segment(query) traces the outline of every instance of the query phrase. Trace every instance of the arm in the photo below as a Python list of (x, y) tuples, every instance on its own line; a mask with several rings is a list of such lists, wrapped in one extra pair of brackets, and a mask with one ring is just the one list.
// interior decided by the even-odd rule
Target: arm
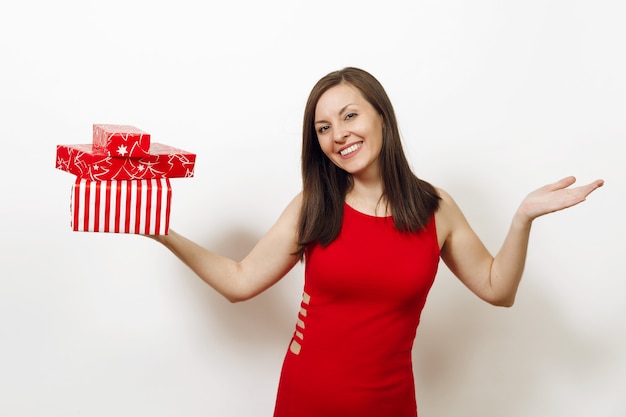
[(202, 279), (231, 302), (242, 301), (253, 297), (270, 287), (284, 276), (298, 261), (297, 257), (293, 255), (297, 247), (297, 227), (301, 204), (301, 196), (297, 195), (290, 203), (273, 226), (260, 240), (246, 257), (240, 262), (224, 257), (206, 249), (170, 229), (169, 235), (149, 236), (163, 244)]
[(575, 177), (567, 177), (555, 183), (544, 186), (530, 193), (522, 202), (515, 214), (508, 232), (500, 249), (496, 255), (492, 256), (471, 228), (461, 211), (449, 195), (440, 190), (442, 200), (441, 207), (437, 214), (437, 224), (442, 248), (441, 257), (453, 273), (473, 292), (482, 299), (494, 305), (505, 306), (513, 305), (518, 287), (523, 273), (532, 222), (537, 217), (573, 206), (585, 200), (590, 193), (603, 185), (603, 180), (598, 180), (584, 186), (567, 188), (575, 182)]

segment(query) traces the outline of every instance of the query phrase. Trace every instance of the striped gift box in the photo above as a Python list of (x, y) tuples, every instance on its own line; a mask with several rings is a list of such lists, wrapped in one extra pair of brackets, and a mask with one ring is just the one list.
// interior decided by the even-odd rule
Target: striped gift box
[(171, 186), (168, 178), (144, 180), (118, 180), (96, 181), (78, 178), (72, 188), (71, 199), (71, 226), (74, 231), (102, 232), (157, 235), (164, 235), (168, 233), (171, 196)]

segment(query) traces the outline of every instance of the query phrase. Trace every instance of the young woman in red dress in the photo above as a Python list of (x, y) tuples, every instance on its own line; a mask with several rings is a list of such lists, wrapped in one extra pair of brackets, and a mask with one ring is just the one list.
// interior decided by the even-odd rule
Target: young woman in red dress
[(274, 417), (416, 417), (417, 413), (411, 358), (411, 351), (421, 312), (441, 259), (470, 290), (486, 302), (500, 306), (513, 305), (524, 267), (532, 221), (537, 217), (576, 205), (604, 183), (601, 179), (579, 187), (571, 187), (576, 179), (570, 176), (529, 193), (515, 213), (502, 246), (495, 256), (490, 253), (472, 229), (450, 195), (413, 174), (405, 157), (393, 107), (384, 89), (371, 74), (356, 68), (345, 68), (324, 76), (312, 89), (305, 109), (303, 129), (302, 164), (303, 189), (289, 204), (273, 226), (242, 261), (238, 262), (221, 256), (198, 245), (172, 230), (165, 236), (152, 237), (167, 247), (214, 289), (233, 302), (250, 299), (276, 283), (300, 260), (305, 264), (305, 281), (301, 309), (297, 316), (294, 335), (288, 345), (276, 398)]

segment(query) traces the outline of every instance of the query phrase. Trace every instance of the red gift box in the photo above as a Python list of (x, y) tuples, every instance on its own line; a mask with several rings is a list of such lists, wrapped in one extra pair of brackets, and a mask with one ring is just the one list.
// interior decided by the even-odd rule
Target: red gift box
[(169, 221), (171, 197), (171, 186), (168, 178), (145, 180), (125, 180), (93, 181), (78, 178), (72, 188), (71, 199), (71, 227), (75, 231), (122, 233), (157, 235), (167, 235), (169, 228)]
[(73, 174), (80, 178), (92, 180), (133, 180), (163, 178), (193, 177), (196, 155), (183, 150), (159, 143), (151, 143), (149, 156), (138, 158), (128, 158), (114, 157), (98, 151), (90, 144), (57, 145), (56, 168)]
[(104, 153), (110, 156), (121, 157), (144, 157), (149, 155), (150, 145), (150, 134), (143, 131), (133, 126), (127, 125), (103, 124), (93, 124), (93, 148), (98, 152)]

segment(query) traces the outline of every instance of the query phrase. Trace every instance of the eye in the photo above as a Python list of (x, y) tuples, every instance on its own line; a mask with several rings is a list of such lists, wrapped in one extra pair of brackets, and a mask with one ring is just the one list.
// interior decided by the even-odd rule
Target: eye
[(348, 120), (352, 119), (357, 116), (357, 114), (353, 112), (349, 113), (345, 116), (346, 121), (347, 120)]
[(325, 125), (321, 126), (317, 129), (318, 134), (322, 134), (326, 132), (330, 127), (331, 126)]

